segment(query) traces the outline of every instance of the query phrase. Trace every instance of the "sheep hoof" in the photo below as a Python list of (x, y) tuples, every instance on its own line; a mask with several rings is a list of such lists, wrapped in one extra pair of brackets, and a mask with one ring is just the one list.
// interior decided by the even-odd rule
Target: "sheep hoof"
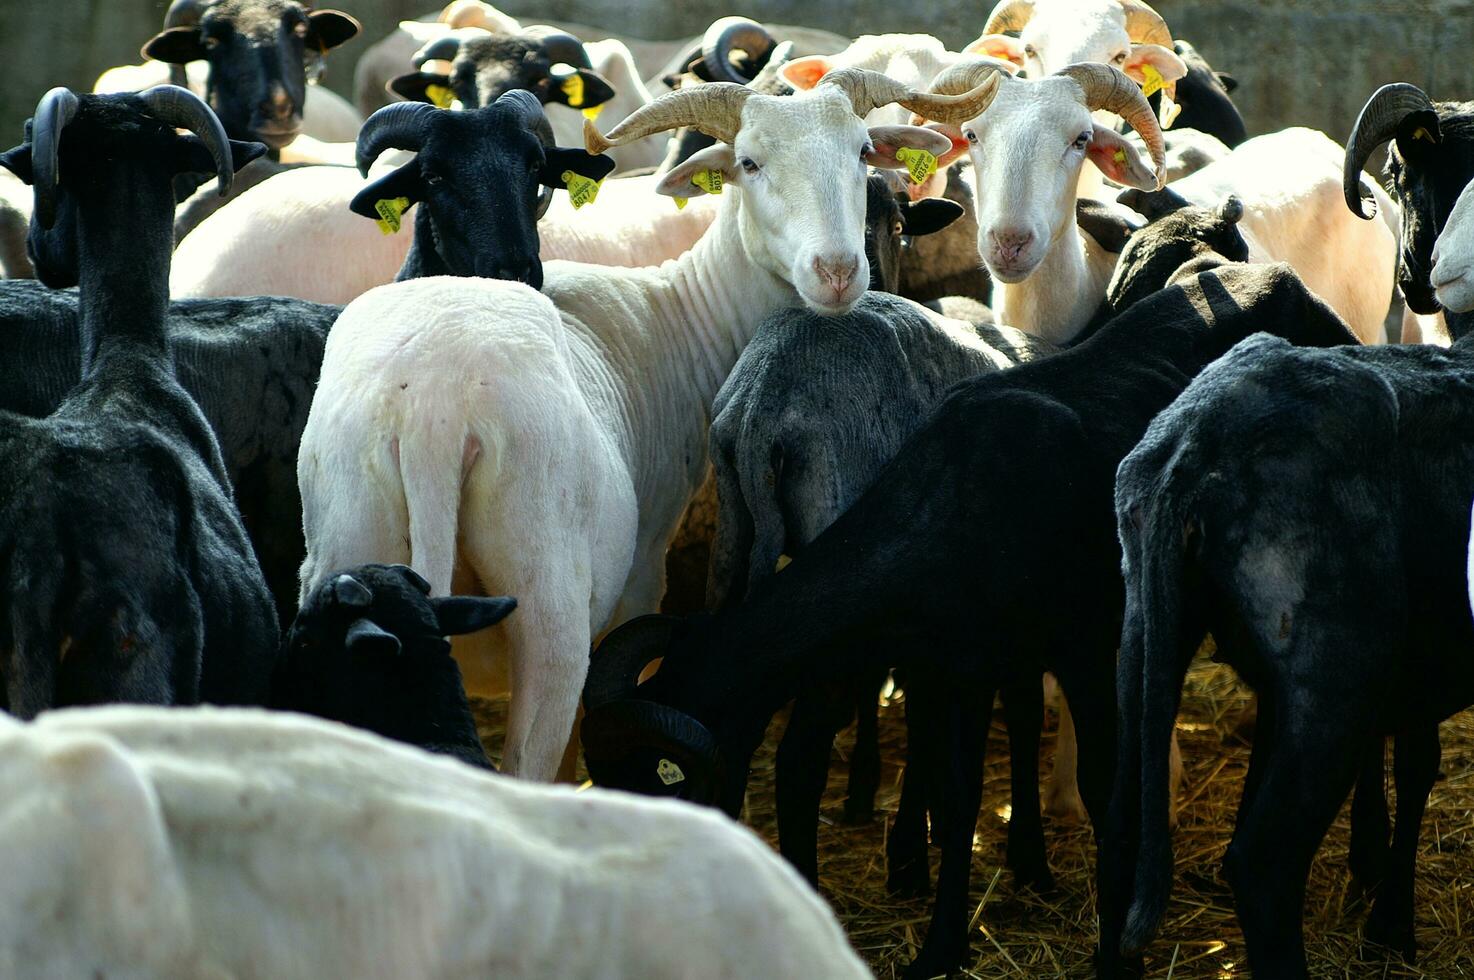
[[(1363, 929), (1362, 959), (1384, 959), (1387, 950), (1398, 952), (1406, 963), (1412, 964), (1416, 957), (1416, 939), (1413, 924), (1409, 917), (1392, 911), (1388, 902), (1380, 901), (1375, 903)], [(1381, 949), (1368, 949), (1369, 945)]]
[(873, 800), (857, 800), (852, 798), (846, 800), (843, 810), (843, 823), (850, 825), (863, 825), (873, 822), (875, 815)]

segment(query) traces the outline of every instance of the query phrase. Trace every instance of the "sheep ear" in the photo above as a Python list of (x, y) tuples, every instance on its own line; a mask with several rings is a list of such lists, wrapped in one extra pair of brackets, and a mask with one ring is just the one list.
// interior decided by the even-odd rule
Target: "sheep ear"
[(368, 588), (352, 576), (345, 573), (337, 576), (331, 585), (333, 595), (338, 604), (354, 608), (366, 608), (372, 604), (373, 594)]
[(341, 11), (335, 10), (316, 10), (308, 15), (312, 45), (320, 51), (326, 51), (342, 44), (356, 36), (361, 31), (361, 26), (355, 18)]
[(935, 233), (944, 229), (961, 217), (965, 209), (959, 203), (943, 198), (929, 198), (914, 202), (908, 202), (902, 205), (902, 216), (903, 232), (908, 235), (919, 236)]
[(398, 76), (386, 84), (386, 91), (408, 101), (417, 101), (440, 106), (428, 91), (432, 85), (449, 90), (450, 80), (448, 75), (418, 71)]
[(168, 29), (154, 36), (140, 50), (144, 58), (172, 64), (182, 65), (207, 58), (202, 36), (198, 27), (186, 26)]
[(402, 649), (398, 638), (384, 630), (367, 618), (360, 618), (352, 623), (348, 628), (345, 639), (345, 647), (349, 653), (359, 656), (371, 656), (390, 657), (398, 655)]
[(421, 575), (409, 566), (401, 563), (389, 565), (390, 570), (397, 573), (423, 594), (428, 596), (432, 589), (431, 584)]
[(562, 174), (567, 171), (571, 171), (596, 182), (604, 179), (615, 167), (615, 163), (611, 158), (601, 155), (592, 155), (581, 149), (557, 147), (550, 147), (546, 152), (546, 161), (539, 175), (541, 184), (557, 189), (567, 189)]
[(517, 600), (510, 597), (488, 597), (450, 596), (433, 598), (429, 602), (436, 615), (442, 635), (450, 636), (471, 633), (495, 625), (517, 608)]
[(26, 184), (32, 184), (31, 146), (27, 143), (0, 154), (0, 165), (14, 174)]
[[(667, 173), (657, 185), (656, 193), (667, 197), (692, 198), (708, 194), (706, 187), (693, 183), (693, 179), (704, 171), (720, 172), (724, 181), (730, 181), (735, 175), (735, 158), (732, 146), (719, 142), (696, 153)], [(719, 193), (721, 185), (716, 185)]]
[(374, 206), (381, 200), (391, 201), (401, 198), (408, 200), (406, 207), (418, 203), (422, 198), (422, 183), (418, 166), (414, 160), (368, 185), (355, 196), (350, 203), (350, 211), (361, 216), (378, 220), (381, 216)]

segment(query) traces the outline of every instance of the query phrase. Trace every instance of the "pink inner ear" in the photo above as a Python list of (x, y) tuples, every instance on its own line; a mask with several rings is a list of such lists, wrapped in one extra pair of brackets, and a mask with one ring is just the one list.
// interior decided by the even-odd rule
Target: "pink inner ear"
[[(1129, 158), (1121, 145), (1115, 142), (1097, 138), (1088, 143), (1087, 152), (1090, 159), (1105, 176), (1118, 183), (1126, 183), (1125, 178), (1129, 170)], [(1122, 159), (1117, 159), (1118, 152), (1122, 155)]]
[(830, 69), (830, 64), (827, 58), (818, 55), (796, 59), (786, 64), (780, 70), (784, 79), (797, 90), (811, 90)]
[(1020, 40), (1006, 35), (984, 35), (967, 46), (965, 51), (969, 53), (980, 54), (1010, 62), (1020, 68), (1024, 68), (1024, 46)]

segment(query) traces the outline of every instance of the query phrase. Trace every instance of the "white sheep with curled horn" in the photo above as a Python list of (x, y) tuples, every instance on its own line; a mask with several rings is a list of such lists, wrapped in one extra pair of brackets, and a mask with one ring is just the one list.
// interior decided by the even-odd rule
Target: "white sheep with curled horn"
[[(1100, 174), (1119, 185), (1148, 193), (1162, 188), (1165, 160), (1163, 135), (1141, 90), (1118, 69), (1098, 64), (1069, 65), (1049, 77), (1033, 80), (1009, 77), (995, 62), (981, 59), (956, 64), (933, 80), (932, 92), (949, 93), (969, 89), (985, 78), (1001, 77), (998, 95), (981, 115), (960, 125), (942, 122), (934, 126), (967, 146), (977, 173), (986, 175), (977, 188), (978, 249), (997, 286), (994, 306), (1000, 321), (1061, 345), (1077, 337), (1099, 307), (1116, 258), (1079, 233), (1074, 219), (1078, 176), (1087, 157)], [(1246, 141), (1221, 160), (1172, 184), (1171, 189), (1190, 203), (1214, 208), (1231, 195), (1239, 197), (1245, 208), (1239, 228), (1250, 247), (1250, 260), (1288, 262), (1307, 285), (1341, 315), (1364, 342), (1381, 342), (1391, 289), (1397, 242), (1385, 222), (1361, 222), (1340, 206), (1343, 148), (1320, 132), (1295, 128)], [(1090, 116), (1101, 109), (1129, 121), (1149, 151), (1155, 167), (1149, 169), (1129, 142)], [(1379, 188), (1371, 189), (1385, 208), (1392, 205)]]
[[(787, 98), (765, 96), (726, 82), (670, 93), (626, 118), (606, 136), (586, 126), (589, 152), (690, 125), (719, 140), (661, 178), (658, 193), (691, 199), (721, 186), (723, 201), (713, 226), (690, 252), (656, 269), (626, 269), (547, 263), (543, 294), (506, 282), (426, 279), (377, 288), (349, 305), (333, 329), (298, 462), (308, 554), (301, 573), (304, 594), (333, 569), (376, 561), (409, 563), (440, 595), (450, 592), (458, 566), (471, 587), (519, 597), (519, 614), (493, 631), (509, 658), (512, 697), (504, 757), (507, 771), (536, 779), (552, 779), (570, 737), (593, 638), (608, 626), (656, 608), (663, 592), (666, 546), (706, 467), (706, 432), (712, 400), (753, 332), (768, 312), (801, 304), (821, 313), (844, 313), (862, 296), (870, 275), (863, 247), (867, 164), (896, 170), (905, 147), (943, 154), (952, 143), (937, 132), (910, 126), (866, 126), (861, 118), (875, 106), (896, 102), (927, 117), (960, 122), (980, 114), (999, 88), (995, 78), (955, 97), (920, 93), (874, 72), (835, 71), (816, 89)], [(469, 687), (485, 685), (486, 665), (461, 648)]]

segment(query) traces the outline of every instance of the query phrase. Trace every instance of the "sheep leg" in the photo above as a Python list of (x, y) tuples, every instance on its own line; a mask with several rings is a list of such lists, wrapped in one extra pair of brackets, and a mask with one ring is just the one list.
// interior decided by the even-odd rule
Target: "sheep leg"
[(819, 690), (804, 692), (796, 699), (776, 756), (775, 792), (780, 853), (812, 884), (817, 884), (817, 821), (828, 773), (830, 757), (835, 735), (849, 720), (851, 705), (849, 684), (838, 683)]
[(1406, 962), (1413, 962), (1416, 952), (1413, 899), (1417, 844), (1427, 799), (1437, 775), (1441, 754), (1437, 724), (1414, 727), (1398, 735), (1395, 744), (1394, 776), (1397, 796), (1396, 820), (1385, 880), (1379, 889), (1364, 931), (1366, 940), (1399, 951)]
[(930, 873), (928, 857), (927, 784), (930, 778), (926, 762), (942, 747), (926, 744), (932, 730), (927, 726), (935, 720), (936, 709), (926, 685), (913, 674), (908, 678), (905, 702), (907, 733), (906, 763), (898, 809), (887, 837), (887, 891), (905, 897), (920, 897), (930, 893)]
[(1008, 824), (1007, 863), (1015, 878), (1016, 886), (1042, 892), (1054, 889), (1054, 880), (1048, 866), (1039, 803), (1039, 745), (1043, 715), (1038, 683), (1031, 678), (1024, 683), (1004, 686), (1000, 692), (1003, 711), (1008, 730), (1010, 750), (1011, 816)]
[(1350, 697), (1276, 690), (1274, 701), (1294, 703), (1298, 710), (1281, 714), (1272, 728), (1261, 721), (1256, 734), (1257, 763), (1263, 771), (1250, 774), (1254, 785), (1225, 858), (1225, 871), (1234, 892), (1236, 909), (1243, 931), (1252, 974), (1262, 980), (1299, 980), (1308, 976), (1303, 941), (1303, 909), (1306, 884), (1313, 856), (1355, 780), (1365, 742), (1354, 735), (1354, 719), (1368, 716)]
[(1358, 776), (1350, 813), (1351, 831), (1348, 864), (1356, 886), (1365, 893), (1374, 892), (1382, 882), (1386, 872), (1391, 829), (1384, 787), (1385, 757), (1385, 739), (1379, 736), (1367, 748)]
[(878, 790), (881, 764), (880, 759), (878, 723), (879, 697), (889, 673), (887, 669), (881, 668), (874, 672), (867, 672), (856, 680), (852, 693), (856, 719), (855, 744), (851, 755), (844, 815), (845, 822), (851, 824), (865, 824), (873, 819), (875, 799)]
[(921, 980), (958, 969), (968, 952), (969, 887), (974, 833), (981, 805), (984, 758), (995, 690), (990, 688), (948, 696), (942, 724), (944, 754), (930, 758), (929, 766), (941, 771), (942, 794), (938, 796), (946, 816), (941, 829), (941, 857), (935, 902), (928, 932), (918, 955), (902, 974), (906, 980)]
[(1073, 717), (1067, 700), (1062, 699), (1059, 708), (1059, 725), (1055, 740), (1054, 762), (1044, 796), (1044, 810), (1054, 818), (1073, 823), (1083, 822), (1086, 817), (1086, 811), (1078, 790), (1076, 781), (1077, 759), (1077, 744)]

